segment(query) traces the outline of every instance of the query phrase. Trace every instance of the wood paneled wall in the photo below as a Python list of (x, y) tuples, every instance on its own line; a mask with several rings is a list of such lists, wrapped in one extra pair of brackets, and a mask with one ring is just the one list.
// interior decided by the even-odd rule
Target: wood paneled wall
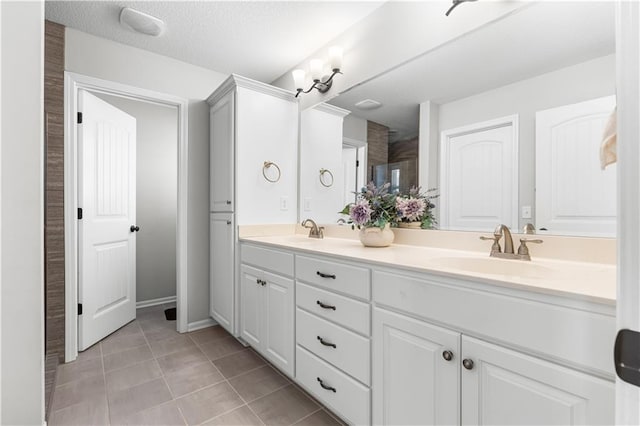
[(372, 180), (372, 168), (377, 165), (388, 163), (389, 128), (383, 125), (368, 120), (367, 125), (367, 164), (368, 168), (367, 175), (367, 181)]
[(44, 76), (45, 82), (44, 97), (46, 166), (45, 175), (45, 271), (46, 350), (47, 355), (57, 355), (60, 361), (64, 362), (65, 331), (64, 246), (64, 106), (64, 46), (65, 28), (61, 25), (45, 20), (45, 65)]

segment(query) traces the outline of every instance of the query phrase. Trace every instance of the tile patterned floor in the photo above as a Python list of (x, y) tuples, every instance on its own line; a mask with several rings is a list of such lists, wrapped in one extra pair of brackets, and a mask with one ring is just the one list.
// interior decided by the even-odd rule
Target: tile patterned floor
[(245, 348), (224, 330), (217, 326), (181, 335), (175, 331), (175, 321), (165, 321), (164, 310), (168, 307), (163, 305), (138, 310), (137, 319), (80, 354), (76, 361), (59, 366), (56, 385), (48, 425), (295, 425), (341, 425), (338, 420), (251, 349)]

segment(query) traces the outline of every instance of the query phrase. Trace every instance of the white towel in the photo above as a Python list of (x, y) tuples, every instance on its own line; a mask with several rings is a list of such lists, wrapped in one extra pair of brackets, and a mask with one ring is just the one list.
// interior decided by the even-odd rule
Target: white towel
[(600, 152), (601, 169), (604, 170), (607, 166), (616, 162), (617, 160), (617, 151), (616, 147), (617, 143), (617, 106), (610, 116), (604, 130)]

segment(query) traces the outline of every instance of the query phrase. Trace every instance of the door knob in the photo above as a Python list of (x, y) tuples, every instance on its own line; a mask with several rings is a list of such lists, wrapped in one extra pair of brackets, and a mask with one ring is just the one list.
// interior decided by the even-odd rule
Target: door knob
[(131, 225), (130, 228), (130, 232), (138, 232), (140, 229), (140, 227), (135, 225)]
[(447, 361), (451, 361), (453, 358), (453, 354), (451, 351), (447, 350), (444, 350), (442, 354), (443, 358)]
[(472, 370), (474, 366), (474, 362), (470, 359), (464, 359), (462, 363), (464, 368), (468, 370)]

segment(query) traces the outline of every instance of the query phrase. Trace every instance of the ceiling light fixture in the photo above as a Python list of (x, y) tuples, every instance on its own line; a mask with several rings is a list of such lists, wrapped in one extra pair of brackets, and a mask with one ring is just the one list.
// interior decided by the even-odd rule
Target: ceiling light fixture
[(329, 62), (331, 70), (331, 76), (327, 71), (325, 74), (325, 67), (324, 62), (320, 59), (312, 59), (309, 64), (309, 70), (313, 84), (308, 90), (304, 90), (306, 72), (301, 69), (297, 69), (292, 72), (295, 87), (297, 92), (295, 96), (298, 97), (302, 93), (309, 93), (315, 88), (321, 93), (325, 93), (331, 88), (334, 76), (337, 74), (342, 74), (340, 70), (342, 65), (343, 48), (335, 46), (329, 49)]
[(465, 2), (469, 2), (476, 1), (478, 0), (453, 0), (453, 4), (448, 10), (445, 14), (445, 16), (449, 16), (449, 15), (453, 10), (455, 8), (459, 5)]
[(164, 31), (165, 27), (165, 23), (160, 19), (140, 11), (126, 7), (121, 10), (120, 17), (120, 23), (127, 28), (140, 33), (156, 37), (161, 35)]

